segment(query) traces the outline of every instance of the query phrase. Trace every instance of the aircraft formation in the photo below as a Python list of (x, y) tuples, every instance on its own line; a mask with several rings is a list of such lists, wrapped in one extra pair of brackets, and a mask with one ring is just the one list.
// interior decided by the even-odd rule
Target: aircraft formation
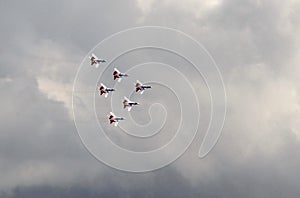
[[(111, 91), (112, 92), (116, 90), (113, 88), (109, 88), (102, 83), (100, 83), (97, 87), (100, 96), (104, 95), (106, 99)], [(107, 61), (103, 59), (99, 59), (95, 54), (91, 54), (91, 56), (89, 56), (91, 66), (95, 66), (97, 68), (99, 67), (101, 63), (105, 63)], [(119, 121), (125, 120), (125, 118), (116, 116), (113, 112), (109, 112), (108, 119), (110, 124), (114, 124), (114, 126), (118, 126)], [(149, 85), (145, 85), (138, 80), (137, 80), (135, 84), (135, 92), (139, 92), (141, 95), (147, 89), (153, 88)], [(131, 111), (132, 108), (140, 103), (129, 100), (125, 95), (124, 98), (122, 102), (123, 104), (123, 108), (129, 110), (127, 111)], [(124, 78), (129, 76), (128, 74), (120, 72), (117, 68), (114, 68), (113, 73), (113, 80), (117, 80), (119, 83)]]

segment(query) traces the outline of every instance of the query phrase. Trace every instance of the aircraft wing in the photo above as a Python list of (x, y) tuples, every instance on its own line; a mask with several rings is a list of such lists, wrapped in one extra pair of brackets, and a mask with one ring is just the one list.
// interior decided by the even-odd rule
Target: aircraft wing
[(92, 58), (93, 57), (97, 60), (99, 60), (99, 58), (94, 54), (92, 54)]
[(111, 115), (114, 117), (116, 117), (114, 113), (112, 112), (110, 112), (110, 116)]
[(99, 84), (104, 87), (106, 89), (107, 88), (103, 83)]

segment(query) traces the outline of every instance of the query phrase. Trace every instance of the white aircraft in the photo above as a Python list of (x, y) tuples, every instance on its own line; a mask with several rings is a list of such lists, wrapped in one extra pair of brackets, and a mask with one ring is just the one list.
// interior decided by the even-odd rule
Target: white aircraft
[(131, 101), (125, 96), (124, 97), (123, 103), (124, 107), (124, 110), (127, 106), (128, 108), (128, 110), (129, 112), (134, 105), (139, 105), (139, 103)]
[(123, 77), (127, 77), (129, 75), (125, 73), (121, 73), (117, 68), (114, 68), (113, 75), (115, 81), (117, 78), (119, 83), (121, 81)]
[(119, 121), (121, 120), (125, 120), (125, 118), (115, 116), (113, 112), (110, 112), (109, 116), (108, 114), (108, 118), (111, 125), (112, 124), (114, 123), (114, 126), (118, 126)]
[(98, 85), (99, 95), (103, 95), (103, 93), (106, 99), (107, 97), (109, 92), (115, 91), (115, 89), (111, 88), (107, 88), (102, 82), (99, 87)]
[(99, 59), (95, 54), (91, 54), (93, 55), (89, 56), (89, 58), (91, 62), (92, 67), (94, 64), (97, 69), (99, 67), (99, 63), (102, 63), (107, 62), (103, 59)]
[(135, 91), (138, 92), (140, 91), (141, 94), (143, 94), (144, 90), (152, 87), (148, 85), (144, 85), (138, 80), (137, 79), (135, 86)]

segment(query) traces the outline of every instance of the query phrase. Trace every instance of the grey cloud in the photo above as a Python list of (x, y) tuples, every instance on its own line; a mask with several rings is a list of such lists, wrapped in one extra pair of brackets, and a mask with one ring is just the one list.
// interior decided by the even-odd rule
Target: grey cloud
[[(156, 2), (142, 23), (138, 22), (144, 14), (133, 1), (110, 2), (106, 1), (93, 1), (74, 3), (67, 1), (56, 1), (22, 2), (10, 1), (1, 3), (1, 10), (2, 44), (0, 64), (1, 71), (0, 76), (1, 99), (0, 168), (1, 175), (0, 184), (3, 197), (93, 197), (97, 196), (116, 197), (167, 197), (298, 197), (300, 192), (297, 183), (300, 162), (299, 153), (299, 135), (294, 133), (300, 129), (293, 117), (298, 117), (299, 97), (298, 91), (293, 95), (289, 90), (299, 90), (297, 79), (288, 76), (296, 69), (288, 65), (291, 57), (295, 57), (300, 45), (296, 35), (299, 31), (299, 4), (288, 1), (225, 1), (199, 18), (187, 10), (183, 10), (178, 4)], [(228, 98), (228, 115), (222, 136), (214, 150), (204, 159), (196, 158), (198, 149), (203, 133), (198, 135), (188, 152), (172, 165), (155, 172), (144, 174), (130, 174), (111, 169), (93, 159), (83, 147), (76, 133), (75, 128), (63, 103), (48, 98), (47, 94), (40, 90), (37, 79), (42, 77), (57, 81), (63, 85), (72, 83), (73, 77), (79, 63), (87, 51), (99, 41), (112, 33), (138, 24), (143, 25), (164, 25), (176, 28), (191, 34), (206, 46), (219, 64), (225, 80)], [(45, 52), (49, 53), (48, 62), (45, 62)]]

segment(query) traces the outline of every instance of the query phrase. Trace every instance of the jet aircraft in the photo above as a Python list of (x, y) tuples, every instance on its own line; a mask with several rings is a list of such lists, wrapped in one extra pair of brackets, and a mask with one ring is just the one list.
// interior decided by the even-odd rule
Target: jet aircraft
[(115, 91), (115, 89), (111, 88), (107, 88), (102, 82), (99, 87), (98, 85), (99, 95), (103, 95), (103, 93), (106, 99), (108, 95), (108, 94), (113, 91)]
[(140, 94), (143, 94), (144, 90), (147, 89), (151, 88), (152, 87), (148, 85), (144, 85), (138, 80), (137, 79), (135, 86), (135, 90), (136, 92), (140, 92)]
[(121, 117), (119, 117), (115, 116), (113, 112), (110, 112), (109, 116), (108, 114), (108, 117), (110, 124), (113, 124), (114, 122), (114, 126), (118, 126), (119, 121), (121, 120), (125, 120), (125, 118)]
[(117, 78), (119, 83), (121, 81), (123, 77), (127, 77), (129, 75), (125, 73), (121, 73), (117, 68), (114, 68), (113, 75), (115, 81)]
[(139, 105), (139, 103), (131, 101), (125, 96), (124, 95), (123, 105), (125, 110), (126, 106), (129, 112), (134, 105)]
[(107, 62), (103, 59), (99, 59), (95, 54), (91, 54), (93, 55), (89, 56), (89, 58), (91, 62), (91, 66), (95, 65), (96, 69), (97, 68), (99, 67), (99, 63), (102, 63)]

